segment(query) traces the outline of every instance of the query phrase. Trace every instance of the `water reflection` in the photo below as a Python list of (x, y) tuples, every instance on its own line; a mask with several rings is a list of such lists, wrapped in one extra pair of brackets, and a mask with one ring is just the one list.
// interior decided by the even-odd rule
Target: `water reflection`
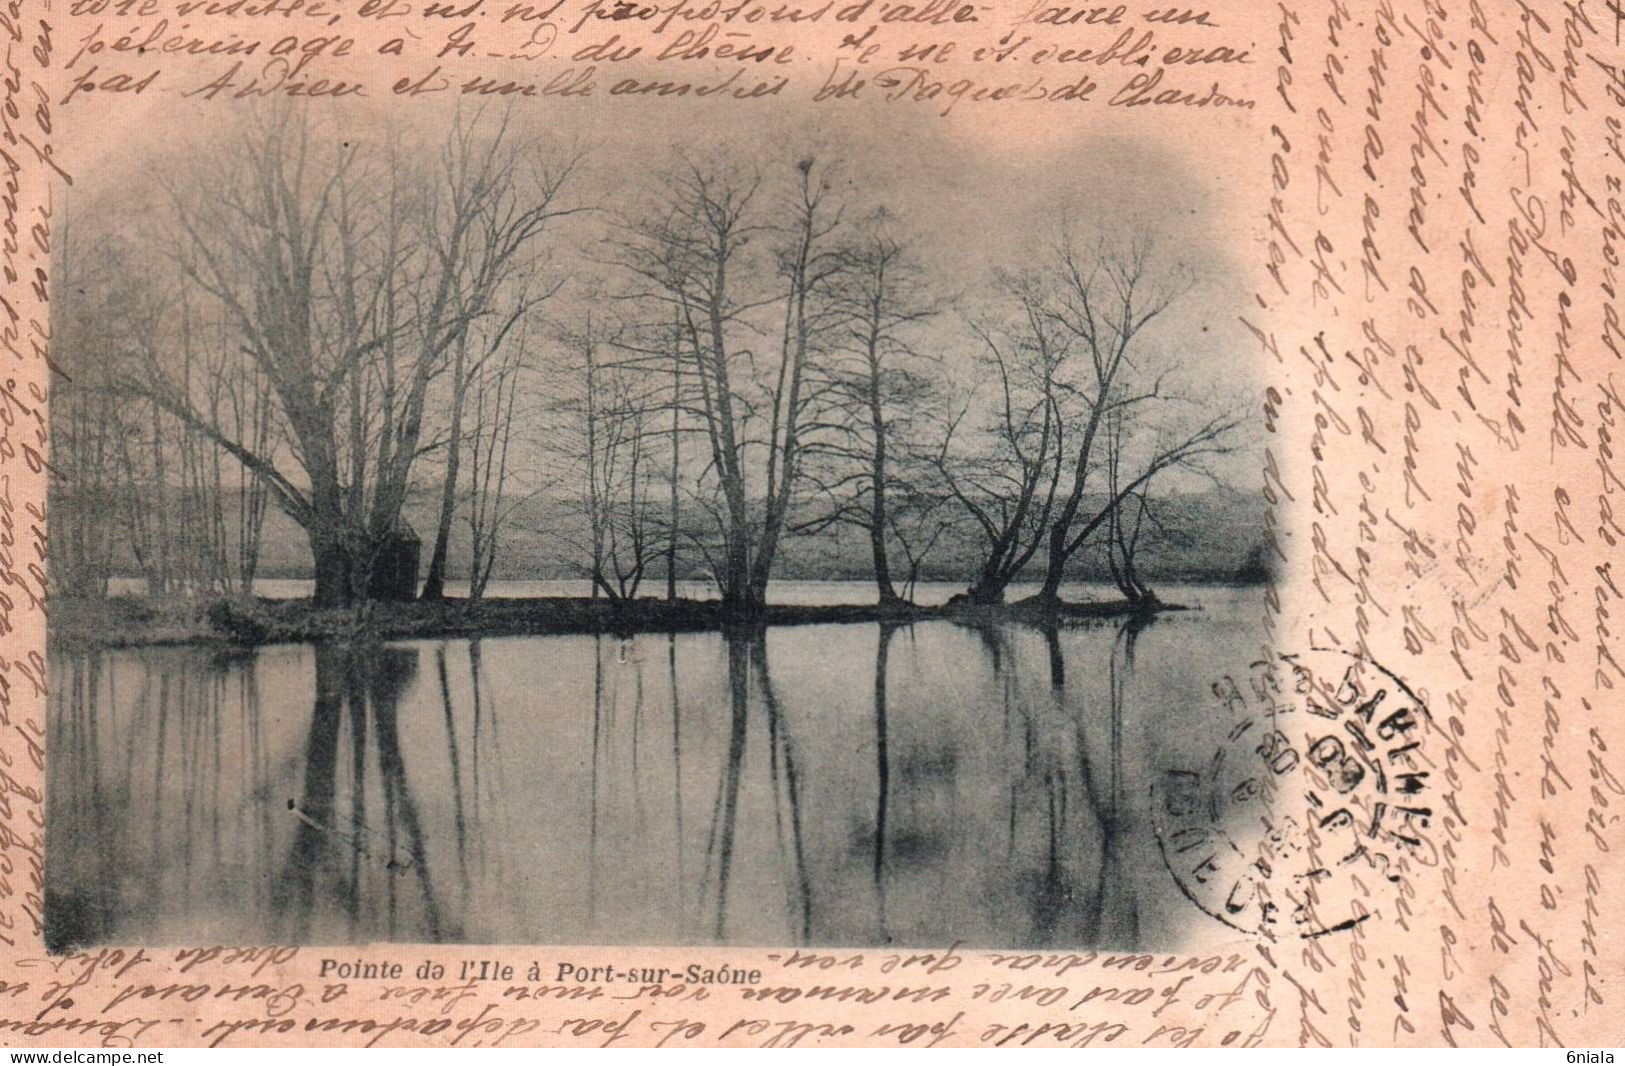
[[(315, 696), (303, 763), (303, 785), (299, 798), (287, 802), (296, 823), (283, 872), (272, 881), (272, 936), (278, 944), (311, 942), (313, 913), (329, 898), (342, 907), (350, 939), (360, 937), (365, 876), (382, 865), (387, 937), (401, 937), (401, 878), (409, 879), (418, 896), (405, 905), (418, 917), (427, 940), (459, 939), (458, 924), (446, 925), (433, 882), (418, 803), (409, 782), (398, 722), (401, 696), (416, 682), (419, 655), (414, 651), (397, 648), (359, 649), (319, 644), (315, 649)], [(452, 837), (463, 874), (463, 896), (467, 898), (466, 835), (455, 733), (450, 727), (451, 706), (442, 648), (438, 654), (448, 725), (448, 747), (455, 819)], [(350, 751), (348, 819), (337, 801), (340, 739), (347, 719)], [(382, 796), (381, 828), (369, 824), (367, 806), (369, 767), (376, 775)]]
[(942, 622), (610, 637), (555, 637), (275, 648), (224, 657), (189, 648), (56, 655), (48, 806), (47, 913), (52, 946), (110, 941), (164, 943), (220, 940), (892, 944), (945, 942), (1045, 946), (1173, 946), (1191, 913), (1161, 866), (1145, 808), (1148, 767), (1170, 748), (1210, 753), (1222, 738), (1201, 714), (1204, 679), (1221, 673), (1239, 620), (1211, 614), (1140, 627), (968, 628)]
[(878, 928), (886, 930), (885, 874), (887, 850), (887, 810), (890, 785), (890, 769), (888, 747), (888, 707), (889, 653), (890, 645), (899, 627), (882, 622), (876, 627), (877, 639), (876, 664), (874, 673), (873, 706), (875, 727), (875, 756), (877, 789), (873, 857), (873, 872)]

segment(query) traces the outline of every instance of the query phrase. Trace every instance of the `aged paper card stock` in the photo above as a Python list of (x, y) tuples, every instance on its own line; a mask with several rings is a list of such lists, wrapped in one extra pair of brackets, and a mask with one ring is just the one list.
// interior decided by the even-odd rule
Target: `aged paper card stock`
[(0, 19), (6, 59), (0, 477), (0, 1039), (12, 1046), (1608, 1046), (1623, 1036), (1620, 519), (1622, 15), (1603, 3), (1400, 0), (1202, 6), (929, 0), (8, 0)]

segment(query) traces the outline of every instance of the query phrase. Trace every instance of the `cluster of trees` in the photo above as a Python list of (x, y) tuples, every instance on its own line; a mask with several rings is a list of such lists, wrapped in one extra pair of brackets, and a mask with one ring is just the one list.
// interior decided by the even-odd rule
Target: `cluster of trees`
[(269, 487), (259, 478), (242, 479), (238, 462), (169, 410), (152, 391), (131, 386), (131, 368), (163, 362), (181, 388), (195, 398), (198, 415), (255, 452), (269, 451), (280, 418), (267, 378), (241, 357), (228, 325), (193, 299), (168, 300), (144, 282), (151, 276), (127, 243), (107, 235), (88, 241), (77, 226), (63, 231), (56, 266), (64, 287), (53, 328), (58, 379), (51, 398), (52, 433), (50, 526), (52, 579), (60, 593), (101, 596), (113, 577), (133, 566), (153, 593), (198, 589), (251, 589), (257, 570)]
[[(162, 589), (249, 588), (254, 575), (252, 554), (231, 568), (209, 526), (224, 529), (222, 475), (254, 506), (235, 526), (238, 541), (256, 542), (266, 500), (286, 511), (309, 535), (318, 603), (331, 606), (366, 598), (379, 557), (398, 534), (402, 505), (424, 473), (424, 457), (438, 455), (446, 503), (434, 542), (425, 591), (442, 594), (450, 527), (460, 511), (470, 529), (476, 582), (488, 578), (502, 520), (529, 315), (546, 295), (535, 291), (546, 233), (575, 209), (561, 198), (580, 161), (580, 153), (524, 145), (505, 124), (458, 120), (437, 152), (425, 152), (400, 137), (369, 146), (324, 136), (302, 111), (258, 112), (230, 151), (200, 160), (187, 180), (167, 184), (168, 207), (155, 232), (129, 233), (123, 217), (75, 227), (59, 268), (68, 307), (62, 314), (64, 380), (53, 399), (70, 432), (57, 443), (58, 484), (70, 501), (65, 526), (98, 529), (56, 561), (59, 583), (76, 590), (105, 586), (116, 497), (136, 513), (180, 522), (163, 540), (212, 561), (201, 569), (148, 568), (149, 585)], [(182, 491), (204, 522), (172, 514), (164, 501), (173, 481), (168, 454), (208, 455), (212, 480), (206, 492)], [(108, 449), (131, 456), (117, 485), (87, 482), (82, 475)]]
[(171, 185), (159, 233), (130, 233), (128, 219), (77, 221), (62, 253), (57, 351), (65, 372), (54, 398), (59, 506), (52, 517), (58, 587), (77, 592), (104, 591), (122, 540), (155, 590), (251, 589), (265, 507), (279, 506), (309, 535), (319, 604), (365, 601), (410, 492), (438, 498), (423, 598), (443, 597), (453, 530), (467, 535), (473, 596), (485, 589), (516, 506), (529, 497), (552, 501), (598, 596), (632, 599), (658, 574), (673, 598), (679, 572), (705, 572), (735, 612), (759, 610), (786, 537), (845, 524), (867, 537), (878, 599), (903, 602), (944, 530), (974, 527), (983, 547), (967, 598), (997, 604), (1018, 576), (1043, 568), (1042, 599), (1056, 601), (1069, 563), (1086, 544), (1103, 545), (1125, 597), (1151, 597), (1134, 564), (1143, 529), (1156, 525), (1154, 486), (1169, 469), (1197, 470), (1236, 445), (1238, 417), (1183, 394), (1189, 367), (1209, 354), (1157, 337), (1154, 325), (1186, 288), (1146, 240), (1079, 242), (1063, 226), (1016, 271), (996, 272), (973, 294), (947, 292), (910, 229), (814, 155), (762, 163), (674, 154), (652, 189), (599, 195), (579, 149), (519, 135), (506, 115), (460, 117), (432, 152), (401, 137), (360, 144), (325, 136), (301, 111), (257, 114), (237, 145)]

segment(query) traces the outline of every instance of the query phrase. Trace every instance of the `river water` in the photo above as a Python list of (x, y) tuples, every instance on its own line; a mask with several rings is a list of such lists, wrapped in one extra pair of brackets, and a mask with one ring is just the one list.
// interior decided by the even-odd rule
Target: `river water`
[(1215, 678), (1244, 670), (1262, 641), (1260, 593), (1255, 589), (1166, 588), (1163, 598), (1200, 607), (1134, 628), (1118, 622), (1044, 630), (1016, 625), (972, 627), (945, 620), (618, 637), (559, 636), (413, 641), (368, 648), (292, 645), (228, 652), (199, 648), (140, 648), (53, 654), (47, 813), (47, 916), (51, 943), (342, 943), (380, 940), (528, 943), (944, 944), (1175, 949), (1203, 917), (1182, 895), (1163, 863), (1148, 814), (1151, 780), (1168, 766), (1201, 767), (1221, 745), (1226, 724), (1208, 690)]

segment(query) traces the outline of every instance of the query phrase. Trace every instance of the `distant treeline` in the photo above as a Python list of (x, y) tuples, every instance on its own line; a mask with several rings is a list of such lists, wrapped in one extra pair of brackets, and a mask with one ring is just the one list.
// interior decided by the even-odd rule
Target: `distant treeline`
[[(1161, 526), (1147, 535), (1141, 551), (1143, 576), (1150, 582), (1261, 582), (1272, 572), (1263, 538), (1263, 500), (1224, 488), (1166, 498)], [(560, 536), (551, 526), (574, 519), (567, 507), (531, 500), (516, 504), (513, 531), (490, 576), (494, 580), (591, 579), (589, 563), (573, 550), (583, 530)], [(786, 579), (869, 581), (871, 562), (868, 540), (839, 525), (795, 536), (786, 543), (778, 576)], [(308, 543), (301, 528), (285, 515), (272, 511), (261, 527), (257, 573), (258, 578), (309, 580), (314, 577)], [(917, 581), (959, 581), (978, 560), (979, 543), (957, 531), (949, 531), (917, 574)], [(1110, 582), (1111, 575), (1103, 544), (1074, 557), (1067, 572), (1070, 580)], [(469, 538), (455, 530), (449, 542), (446, 579), (465, 584), (472, 574)], [(402, 513), (411, 528), (425, 529), (435, 518), (435, 501), (422, 491), (409, 496)], [(114, 543), (110, 574), (140, 581), (145, 576), (140, 562), (122, 541)], [(677, 580), (709, 580), (711, 575), (686, 555), (680, 555)], [(662, 559), (652, 568), (647, 594), (658, 593), (666, 575)], [(77, 506), (70, 493), (57, 493), (52, 505), (69, 512)], [(234, 491), (227, 490), (227, 515), (239, 513)]]

